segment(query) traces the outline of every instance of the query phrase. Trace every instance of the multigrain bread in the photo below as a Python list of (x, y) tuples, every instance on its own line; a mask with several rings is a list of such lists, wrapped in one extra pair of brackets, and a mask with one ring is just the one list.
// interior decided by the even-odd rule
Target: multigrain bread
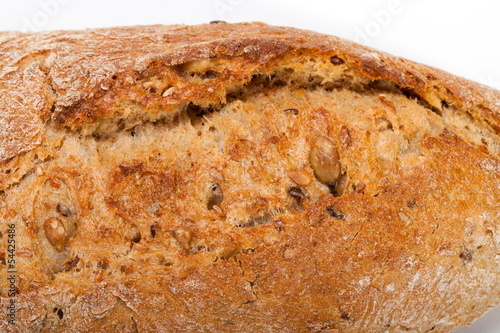
[[(258, 23), (238, 24), (215, 23), (196, 26), (149, 26), (26, 34), (0, 33), (0, 238), (1, 332), (448, 332), (471, 322), (500, 302), (500, 161), (500, 92), (453, 75), (331, 36), (290, 28), (273, 27)], [(16, 256), (16, 324), (8, 324), (8, 254), (9, 224), (15, 224)]]

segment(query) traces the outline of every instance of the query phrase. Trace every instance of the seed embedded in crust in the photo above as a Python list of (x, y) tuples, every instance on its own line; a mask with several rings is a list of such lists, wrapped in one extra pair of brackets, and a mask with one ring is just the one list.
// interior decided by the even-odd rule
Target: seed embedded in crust
[(193, 237), (193, 235), (191, 231), (183, 228), (179, 228), (174, 231), (173, 235), (179, 244), (186, 252), (189, 251), (191, 244), (190, 244)]
[(349, 129), (347, 126), (343, 125), (340, 130), (340, 135), (339, 133), (341, 143), (345, 146), (344, 147), (348, 148), (351, 146), (352, 142), (352, 137)]
[(175, 89), (174, 87), (169, 87), (171, 88), (166, 89), (162, 94), (163, 97), (167, 97), (172, 95), (174, 93)]
[(311, 143), (309, 155), (309, 161), (315, 176), (319, 181), (331, 187), (335, 185), (340, 175), (340, 163), (337, 149), (331, 140), (324, 136), (318, 136)]
[(284, 227), (284, 225), (283, 221), (279, 220), (275, 220), (274, 223), (274, 225), (277, 231), (279, 232), (283, 231)]
[(130, 232), (130, 238), (133, 243), (137, 243), (141, 241), (142, 237), (141, 233), (138, 227), (134, 225), (132, 225)]
[(64, 225), (60, 219), (53, 217), (48, 219), (44, 223), (44, 229), (46, 237), (50, 244), (54, 247), (56, 251), (61, 252), (64, 248), (67, 242), (67, 233)]
[(305, 170), (302, 170), (298, 171), (290, 172), (289, 175), (290, 179), (296, 183), (296, 184), (301, 186), (305, 186), (309, 185), (312, 179), (311, 180), (311, 175)]
[(16, 251), (16, 255), (19, 257), (30, 258), (32, 256), (32, 252), (29, 248), (25, 247), (21, 247)]
[(41, 167), (43, 166), (38, 165), (36, 169), (36, 175), (39, 176), (43, 176), (44, 172), (43, 168)]
[(343, 64), (344, 62), (342, 59), (337, 56), (334, 56), (330, 57), (330, 62), (334, 65), (336, 66), (339, 65)]
[(299, 110), (295, 108), (291, 108), (284, 110), (285, 113), (290, 114), (297, 115), (299, 114)]
[(67, 261), (63, 264), (65, 268), (65, 271), (69, 271), (75, 267), (78, 263), (80, 260), (80, 259), (77, 255), (76, 257)]
[(213, 179), (223, 182), (225, 179), (222, 173), (220, 173), (217, 169), (213, 168), (209, 169), (209, 171), (210, 177), (213, 177)]
[(217, 182), (213, 182), (210, 187), (209, 191), (207, 207), (210, 211), (211, 210), (217, 205), (217, 206), (222, 204), (223, 200), (223, 191), (221, 186)]
[(157, 224), (154, 224), (150, 226), (150, 232), (152, 237), (155, 238), (157, 234), (157, 229), (158, 231), (159, 227)]
[(68, 205), (67, 205), (64, 203), (58, 203), (56, 207), (57, 212), (63, 216), (67, 217), (72, 216), (72, 212)]
[(288, 194), (292, 197), (298, 200), (299, 200), (303, 197), (307, 196), (307, 194), (308, 194), (306, 190), (300, 187), (296, 186), (291, 186), (287, 191)]
[(49, 179), (50, 185), (54, 188), (59, 189), (61, 186), (60, 181), (55, 178), (51, 178)]
[(463, 261), (464, 263), (468, 263), (472, 262), (473, 258), (472, 254), (467, 250), (464, 250), (460, 255), (460, 257)]

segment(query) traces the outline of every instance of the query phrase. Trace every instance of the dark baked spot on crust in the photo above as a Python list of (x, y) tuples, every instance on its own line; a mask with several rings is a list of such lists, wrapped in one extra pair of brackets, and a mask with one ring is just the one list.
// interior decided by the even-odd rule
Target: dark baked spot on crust
[(134, 161), (130, 163), (125, 163), (125, 162), (119, 165), (119, 169), (123, 176), (125, 177), (131, 174), (143, 171), (144, 163), (140, 161)]
[(341, 212), (336, 210), (334, 206), (330, 206), (326, 208), (326, 212), (331, 216), (339, 219), (344, 220), (345, 218), (344, 214)]
[(249, 223), (252, 225), (262, 225), (267, 224), (271, 222), (273, 218), (272, 214), (269, 212), (265, 212), (261, 215), (255, 216), (249, 218)]
[(472, 254), (468, 251), (470, 250), (465, 250), (459, 255), (460, 259), (465, 263), (468, 263), (472, 262), (473, 258)]
[(156, 224), (154, 224), (150, 226), (150, 232), (152, 237), (155, 238), (157, 234), (157, 232), (159, 228), (160, 227)]
[(103, 259), (97, 262), (97, 267), (104, 270), (108, 270), (109, 268), (109, 263), (108, 259)]
[(81, 259), (77, 256), (69, 260), (64, 263), (65, 271), (69, 271), (75, 267), (78, 263), (80, 260)]
[(73, 215), (71, 208), (67, 205), (66, 204), (61, 202), (57, 204), (56, 209), (58, 213), (65, 217), (69, 217)]
[(364, 183), (360, 183), (358, 184), (352, 184), (351, 188), (353, 189), (351, 190), (357, 193), (363, 193), (366, 187), (366, 184)]

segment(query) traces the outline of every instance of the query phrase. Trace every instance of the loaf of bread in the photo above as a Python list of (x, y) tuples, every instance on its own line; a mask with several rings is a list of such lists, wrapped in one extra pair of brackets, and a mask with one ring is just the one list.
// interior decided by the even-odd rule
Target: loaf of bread
[(33, 33), (0, 32), (0, 332), (448, 332), (468, 324), (500, 303), (500, 92), (435, 69), (330, 36), (291, 28), (274, 27), (258, 23), (234, 24), (214, 22), (197, 26), (149, 26)]

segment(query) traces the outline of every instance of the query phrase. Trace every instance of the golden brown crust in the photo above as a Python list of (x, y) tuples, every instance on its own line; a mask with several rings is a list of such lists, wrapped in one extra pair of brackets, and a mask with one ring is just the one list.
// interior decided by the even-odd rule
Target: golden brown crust
[[(255, 23), (236, 24), (217, 23), (195, 26), (148, 26), (30, 34), (0, 33), (1, 93), (0, 126), (0, 240), (0, 306), (2, 331), (82, 332), (231, 331), (305, 332), (446, 332), (467, 324), (500, 302), (499, 240), (500, 182), (500, 93), (462, 78), (336, 38), (312, 32)], [(7, 325), (4, 315), (8, 303), (5, 259), (7, 222), (16, 224), (18, 269), (17, 326)], [(322, 184), (308, 161), (312, 142), (319, 136), (328, 138), (340, 157), (341, 172), (336, 184)], [(44, 228), (45, 222), (57, 219), (60, 232), (51, 238)]]

